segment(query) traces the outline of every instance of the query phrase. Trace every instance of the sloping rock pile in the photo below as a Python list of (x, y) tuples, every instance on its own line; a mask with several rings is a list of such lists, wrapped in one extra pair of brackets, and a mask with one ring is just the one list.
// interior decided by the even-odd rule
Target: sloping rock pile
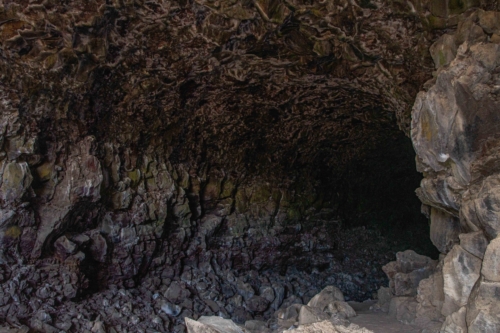
[(201, 333), (205, 332), (214, 333), (275, 333), (287, 332), (302, 333), (374, 333), (369, 330), (350, 323), (348, 319), (356, 315), (356, 313), (349, 304), (344, 301), (344, 297), (341, 291), (337, 288), (333, 286), (328, 286), (315, 296), (305, 305), (297, 303), (282, 308), (275, 312), (274, 318), (267, 322), (254, 320), (246, 321), (244, 325), (239, 326), (230, 320), (217, 317), (201, 317), (196, 321), (186, 317), (185, 320), (188, 333)]

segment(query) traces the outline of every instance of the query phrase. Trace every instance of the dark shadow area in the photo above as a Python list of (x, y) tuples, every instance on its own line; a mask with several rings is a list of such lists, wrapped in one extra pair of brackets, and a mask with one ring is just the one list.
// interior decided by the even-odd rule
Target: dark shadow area
[(377, 148), (369, 152), (364, 158), (353, 163), (346, 170), (341, 180), (338, 192), (340, 197), (339, 214), (347, 229), (362, 226), (380, 231), (387, 239), (391, 239), (393, 250), (398, 251), (412, 249), (418, 253), (435, 258), (440, 254), (430, 241), (429, 234), (429, 221), (421, 212), (421, 203), (415, 193), (415, 189), (419, 187), (422, 176), (415, 169), (415, 154), (410, 140), (402, 132), (392, 139), (381, 143)]

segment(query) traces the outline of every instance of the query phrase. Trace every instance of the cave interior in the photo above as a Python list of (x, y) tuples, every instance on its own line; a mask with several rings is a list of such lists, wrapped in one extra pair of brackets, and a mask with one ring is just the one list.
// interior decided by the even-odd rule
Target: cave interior
[[(498, 235), (492, 219), (465, 207), (486, 191), (476, 187), (498, 171), (495, 165), (497, 92), (500, 27), (497, 1), (377, 0), (216, 0), (106, 0), (82, 1), (0, 0), (0, 323), (23, 332), (118, 332), (184, 332), (184, 319), (216, 315), (242, 325), (255, 319), (266, 323), (270, 333), (275, 311), (296, 304), (306, 304), (328, 285), (338, 287), (346, 301), (361, 302), (380, 298), (380, 287), (395, 288), (390, 264), (400, 252), (413, 250), (434, 266), (424, 278), (446, 269), (448, 254), (471, 252), (474, 269), (479, 270), (486, 246)], [(448, 326), (458, 316), (472, 328), (484, 309), (467, 307), (477, 301), (465, 302), (473, 286), (494, 275), (483, 272), (479, 280), (462, 282), (467, 295), (447, 296), (437, 311)], [(464, 239), (473, 233), (481, 256), (468, 248)], [(416, 297), (416, 286), (403, 293), (395, 289), (392, 296)], [(485, 212), (496, 212), (495, 199), (486, 200)], [(481, 88), (474, 87), (471, 78), (484, 77)]]

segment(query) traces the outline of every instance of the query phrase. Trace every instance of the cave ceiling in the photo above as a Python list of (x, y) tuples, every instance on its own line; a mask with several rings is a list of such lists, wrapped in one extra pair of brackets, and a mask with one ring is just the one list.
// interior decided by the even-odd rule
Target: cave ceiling
[(135, 158), (146, 150), (165, 155), (173, 163), (187, 163), (199, 167), (207, 164), (242, 174), (272, 174), (284, 178), (300, 173), (324, 175), (340, 169), (382, 141), (393, 138), (400, 129), (408, 133), (411, 104), (417, 92), (431, 75), (432, 62), (427, 49), (437, 33), (429, 26), (432, 22), (427, 2), (350, 0), (320, 1), (240, 0), (202, 1), (4, 1), (4, 8), (0, 15), (0, 61), (3, 108), (19, 110), (26, 136), (37, 137), (35, 144), (47, 155), (56, 156), (69, 147), (63, 143), (73, 143), (88, 135), (96, 136), (100, 151), (105, 150), (100, 143), (111, 142)]

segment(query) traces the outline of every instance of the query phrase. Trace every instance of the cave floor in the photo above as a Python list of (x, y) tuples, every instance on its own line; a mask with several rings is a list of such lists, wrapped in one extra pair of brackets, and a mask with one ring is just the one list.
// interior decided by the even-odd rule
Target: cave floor
[(376, 312), (369, 309), (371, 305), (375, 304), (375, 301), (361, 303), (357, 302), (349, 302), (358, 315), (349, 319), (353, 323), (366, 328), (376, 333), (418, 333), (422, 330), (412, 325), (406, 325), (398, 321), (386, 313), (379, 311)]
[(376, 333), (419, 333), (421, 330), (413, 326), (400, 323), (396, 319), (392, 318), (385, 313), (381, 312), (361, 312), (355, 317), (350, 319), (351, 322), (360, 326), (368, 329)]

